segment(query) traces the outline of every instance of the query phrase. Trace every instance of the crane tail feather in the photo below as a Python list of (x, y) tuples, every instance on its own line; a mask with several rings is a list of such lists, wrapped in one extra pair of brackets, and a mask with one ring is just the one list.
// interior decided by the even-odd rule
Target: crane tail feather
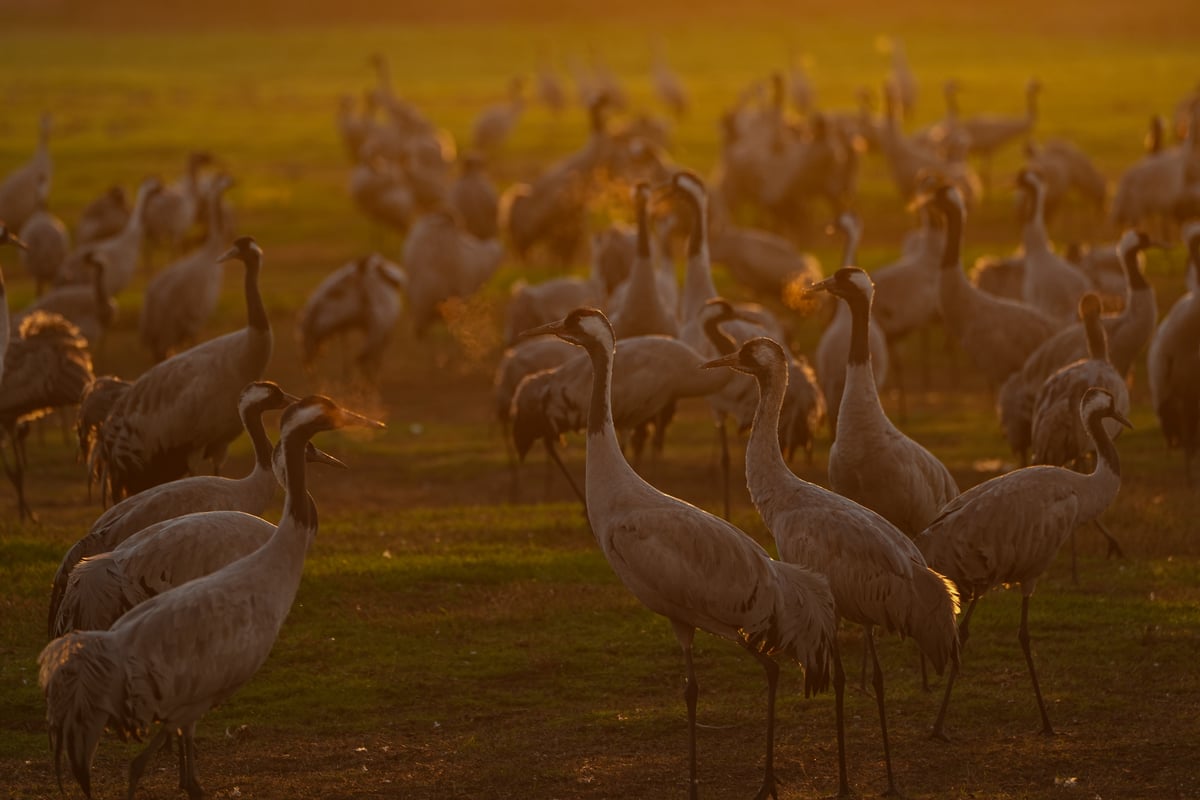
[(101, 735), (121, 701), (122, 685), (122, 672), (119, 661), (105, 632), (73, 632), (50, 642), (39, 655), (39, 682), (46, 696), (50, 743), (53, 747), (56, 775), (61, 789), (61, 761), (64, 750), (73, 775), (85, 794), (90, 798), (90, 766)]

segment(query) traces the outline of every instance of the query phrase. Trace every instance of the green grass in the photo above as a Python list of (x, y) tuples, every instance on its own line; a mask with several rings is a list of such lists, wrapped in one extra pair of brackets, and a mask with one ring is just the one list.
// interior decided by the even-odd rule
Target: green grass
[[(554, 269), (506, 264), (473, 307), (489, 315), (482, 346), (467, 349), (459, 335), (439, 328), (422, 344), (400, 332), (387, 357), (381, 397), (359, 398), (338, 385), (333, 354), (316, 380), (300, 373), (291, 336), (293, 313), (320, 276), (378, 241), (345, 197), (346, 164), (332, 124), (336, 97), (368, 86), (367, 52), (387, 52), (401, 92), (462, 141), (479, 106), (501, 98), (509, 73), (530, 70), (547, 42), (559, 61), (595, 45), (628, 82), (637, 104), (649, 104), (649, 43), (660, 33), (697, 106), (674, 131), (676, 161), (707, 173), (718, 152), (716, 117), (745, 85), (781, 66), (790, 46), (811, 54), (822, 105), (847, 109), (858, 85), (878, 86), (887, 62), (874, 48), (877, 34), (902, 35), (925, 93), (916, 125), (939, 118), (938, 84), (952, 75), (964, 82), (963, 110), (1019, 113), (1024, 80), (1035, 74), (1046, 84), (1039, 134), (1073, 138), (1113, 177), (1136, 158), (1149, 114), (1169, 111), (1200, 75), (1200, 57), (1191, 40), (1200, 11), (1157, 3), (1089, 8), (1076, 28), (1066, 12), (1080, 5), (928, 6), (898, 10), (863, 2), (816, 14), (750, 3), (743, 18), (726, 11), (667, 26), (673, 6), (614, 5), (615, 18), (566, 21), (528, 2), (503, 21), (452, 23), (453, 2), (421, 23), (273, 29), (142, 26), (33, 25), (0, 31), (0, 174), (27, 158), (42, 109), (55, 112), (53, 209), (67, 220), (112, 182), (130, 189), (146, 174), (177, 175), (190, 148), (210, 148), (239, 180), (232, 194), (241, 231), (255, 236), (268, 252), (264, 286), (278, 343), (269, 374), (294, 393), (321, 387), (347, 404), (388, 419), (389, 431), (371, 440), (329, 436), (319, 443), (351, 465), (347, 473), (322, 470), (312, 486), (323, 519), (292, 614), (261, 673), (200, 725), (200, 777), (214, 795), (325, 797), (645, 797), (683, 794), (685, 770), (682, 660), (666, 622), (644, 610), (612, 575), (560, 477), (545, 480), (538, 450), (521, 470), (517, 492), (490, 411), (489, 384), (508, 285), (521, 276), (547, 278)], [(1123, 487), (1106, 518), (1131, 557), (1106, 562), (1098, 534), (1080, 531), (1081, 585), (1072, 586), (1065, 554), (1039, 584), (1031, 612), (1032, 635), (1050, 714), (1065, 736), (1042, 742), (1016, 635), (1019, 593), (998, 591), (980, 603), (950, 712), (951, 746), (926, 741), (939, 696), (921, 693), (912, 647), (890, 640), (883, 644), (895, 765), (902, 788), (912, 797), (1042, 798), (1067, 796), (1070, 779), (1091, 797), (1194, 796), (1200, 686), (1194, 664), (1200, 632), (1200, 562), (1195, 493), (1184, 488), (1177, 455), (1164, 450), (1138, 365), (1135, 371), (1133, 431), (1122, 437)], [(54, 797), (37, 676), (48, 584), (62, 553), (97, 515), (70, 447), (49, 423), (30, 439), (30, 498), (43, 524), (18, 525), (10, 495), (0, 495), (0, 797)], [(930, 385), (921, 387), (914, 340), (902, 346), (910, 367), (907, 431), (944, 459), (964, 487), (988, 477), (1008, 458), (983, 381), (933, 336)], [(735, 648), (702, 634), (697, 641), (701, 694), (701, 771), (707, 796), (749, 795), (757, 779), (764, 695), (759, 668)], [(786, 798), (830, 793), (835, 782), (832, 697), (802, 698), (799, 671), (788, 669), (780, 699), (779, 761)], [(654, 485), (713, 511), (718, 507), (716, 449), (704, 406), (683, 406), (661, 463), (644, 468)], [(586, 134), (581, 112), (556, 120), (534, 107), (494, 168), (504, 184), (580, 145)], [(891, 260), (909, 215), (900, 208), (877, 155), (863, 163), (861, 207), (867, 219), (865, 267)], [(850, 779), (862, 795), (884, 787), (873, 701), (850, 694)], [(1000, 187), (968, 221), (967, 258), (1010, 251), (1018, 241), (1010, 191)], [(121, 318), (96, 369), (132, 376), (149, 365), (135, 338), (140, 283), (121, 298)], [(132, 747), (105, 740), (96, 761), (97, 796), (117, 796)], [(1148, 268), (1163, 308), (1181, 292), (1182, 257), (1152, 253)], [(229, 280), (212, 332), (241, 325), (240, 281)], [(10, 254), (0, 254), (13, 306), (23, 306), (34, 290)], [(174, 796), (171, 762), (161, 755), (138, 796)], [(733, 521), (766, 545), (770, 537), (740, 489)], [(1094, 221), (1070, 217), (1057, 236), (1113, 236)], [(794, 341), (811, 353), (821, 321), (792, 318)], [(797, 473), (824, 482), (825, 442)], [(836, 246), (815, 231), (804, 244), (829, 265)], [(860, 637), (843, 633), (849, 673), (856, 679)], [(994, 174), (1006, 177), (1021, 161), (1015, 148), (997, 160)], [(248, 464), (248, 445), (238, 442), (228, 472), (238, 475)], [(566, 457), (580, 475), (583, 443), (574, 439)], [(253, 19), (265, 6), (231, 10), (230, 21)], [(744, 295), (719, 269), (721, 290)]]

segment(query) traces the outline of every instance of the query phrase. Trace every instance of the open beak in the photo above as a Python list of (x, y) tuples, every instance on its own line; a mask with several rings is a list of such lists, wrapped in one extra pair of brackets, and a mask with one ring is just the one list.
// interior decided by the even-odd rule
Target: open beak
[(376, 429), (385, 429), (386, 425), (382, 422), (367, 417), (344, 409), (339, 409), (337, 420), (337, 427), (366, 427)]
[(310, 463), (317, 463), (339, 468), (344, 469), (348, 468), (344, 462), (318, 448), (310, 441), (306, 447), (306, 461)]

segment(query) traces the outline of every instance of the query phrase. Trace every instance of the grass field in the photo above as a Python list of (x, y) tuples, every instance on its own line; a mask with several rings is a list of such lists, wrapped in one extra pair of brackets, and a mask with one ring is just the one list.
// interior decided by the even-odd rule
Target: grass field
[[(876, 36), (901, 35), (924, 91), (917, 125), (941, 117), (939, 83), (952, 75), (962, 79), (964, 111), (1019, 113), (1025, 79), (1037, 75), (1046, 84), (1038, 133), (1076, 140), (1112, 179), (1138, 156), (1150, 114), (1168, 113), (1200, 77), (1199, 10), (1169, 4), (1019, 4), (983, 9), (930, 5), (903, 12), (855, 1), (836, 14), (750, 3), (742, 15), (693, 7), (686, 22), (671, 24), (678, 7), (613, 5), (618, 17), (528, 3), (509, 18), (462, 22), (456, 2), (404, 22), (402, 5), (366, 26), (367, 3), (346, 3), (356, 27), (263, 26), (283, 12), (272, 4), (242, 8), (220, 0), (202, 26), (137, 25), (132, 12), (97, 27), (29, 17), (29, 27), (0, 31), (0, 174), (29, 157), (40, 112), (55, 112), (53, 209), (70, 224), (87, 201), (115, 182), (131, 189), (145, 174), (177, 175), (190, 148), (210, 148), (233, 175), (239, 232), (254, 235), (266, 251), (263, 285), (277, 340), (269, 376), (296, 394), (317, 389), (389, 423), (374, 439), (327, 435), (317, 442), (350, 464), (348, 473), (312, 469), (322, 522), (293, 611), (261, 673), (198, 727), (199, 779), (213, 797), (594, 798), (683, 796), (686, 789), (686, 717), (681, 695), (683, 663), (667, 623), (644, 610), (611, 574), (562, 478), (545, 473), (539, 452), (522, 470), (518, 492), (490, 408), (490, 382), (508, 286), (527, 269), (509, 261), (473, 303), (472, 337), (440, 327), (423, 343), (401, 331), (388, 353), (379, 397), (356, 397), (339, 385), (335, 351), (312, 380), (300, 370), (292, 337), (294, 312), (323, 274), (375, 246), (398, 256), (400, 239), (380, 235), (355, 213), (344, 190), (348, 169), (333, 124), (337, 96), (369, 85), (368, 52), (386, 52), (402, 93), (461, 140), (480, 106), (501, 99), (510, 73), (531, 70), (542, 47), (561, 62), (595, 47), (628, 83), (637, 105), (649, 106), (650, 42), (661, 36), (697, 107), (674, 131), (676, 162), (707, 174), (718, 152), (717, 117), (744, 85), (783, 65), (789, 49), (810, 54), (822, 105), (848, 109), (858, 85), (879, 85), (887, 65)], [(883, 646), (895, 767), (900, 787), (912, 798), (1188, 798), (1200, 796), (1200, 554), (1197, 491), (1185, 488), (1178, 455), (1164, 450), (1139, 363), (1134, 373), (1134, 430), (1120, 439), (1122, 492), (1105, 517), (1130, 557), (1109, 562), (1094, 531), (1080, 531), (1080, 584), (1073, 586), (1065, 553), (1039, 585), (1030, 621), (1043, 689), (1060, 736), (1043, 738), (1016, 636), (1020, 594), (999, 591), (979, 604), (949, 718), (950, 744), (927, 738), (941, 693), (922, 693), (912, 645), (889, 639)], [(0, 489), (0, 797), (57, 797), (36, 676), (50, 578), (63, 552), (99, 514), (70, 445), (51, 422), (30, 437), (29, 495), (42, 524), (18, 524), (10, 489)], [(702, 792), (705, 797), (750, 797), (760, 781), (765, 694), (759, 668), (725, 641), (698, 637)], [(964, 487), (988, 478), (1009, 459), (984, 381), (937, 345), (929, 384), (910, 374), (906, 430), (944, 460)], [(837, 786), (832, 696), (803, 700), (799, 671), (787, 669), (781, 693), (777, 758), (785, 798), (828, 796)], [(683, 407), (661, 462), (644, 470), (654, 485), (712, 511), (720, 507), (715, 444), (703, 403)], [(560, 119), (532, 107), (494, 168), (503, 184), (582, 144), (586, 123), (577, 110)], [(875, 154), (862, 166), (863, 266), (891, 261), (908, 221)], [(885, 787), (874, 700), (856, 691), (848, 699), (851, 783), (862, 797)], [(1010, 252), (1019, 241), (1011, 191), (1000, 185), (968, 221), (966, 256)], [(135, 340), (142, 277), (121, 299), (121, 317), (96, 365), (96, 372), (136, 376), (151, 363)], [(93, 769), (97, 798), (121, 795), (132, 747), (104, 740)], [(1163, 310), (1182, 292), (1183, 255), (1151, 253), (1148, 270)], [(137, 797), (176, 797), (174, 760), (163, 753), (152, 763)], [(240, 281), (230, 279), (211, 333), (242, 325)], [(33, 286), (9, 252), (0, 255), (14, 309), (33, 297)], [(743, 490), (735, 497), (734, 522), (769, 547), (769, 538)], [(1075, 209), (1057, 235), (1111, 238), (1115, 233)], [(812, 352), (821, 320), (791, 317), (798, 349)], [(826, 435), (812, 465), (792, 465), (805, 478), (825, 482)], [(815, 234), (805, 245), (830, 265), (835, 245)], [(997, 176), (1009, 176), (1021, 159), (1013, 148), (994, 165)], [(249, 469), (248, 444), (237, 443), (229, 474)], [(841, 642), (856, 666), (861, 637), (847, 629)], [(720, 269), (717, 284), (734, 297), (746, 296)], [(580, 475), (582, 441), (565, 451)]]

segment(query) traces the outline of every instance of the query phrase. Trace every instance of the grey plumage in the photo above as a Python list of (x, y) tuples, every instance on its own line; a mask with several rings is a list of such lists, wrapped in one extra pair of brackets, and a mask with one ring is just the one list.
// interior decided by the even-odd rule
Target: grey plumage
[(1168, 446), (1181, 448), (1184, 455), (1185, 474), (1190, 485), (1192, 479), (1191, 464), (1200, 445), (1200, 351), (1197, 344), (1200, 338), (1200, 223), (1192, 222), (1183, 228), (1184, 240), (1188, 249), (1188, 291), (1176, 301), (1157, 328), (1150, 346), (1147, 362), (1152, 401)]
[(34, 515), (27, 503), (24, 492), (25, 452), (23, 426), (58, 409), (77, 404), (84, 389), (92, 379), (92, 364), (86, 341), (75, 326), (58, 315), (37, 311), (27, 316), (3, 353), (4, 368), (0, 373), (0, 434), (12, 443), (14, 462), (10, 468), (0, 449), (0, 461), (16, 489), (19, 513), (22, 518), (34, 519)]
[[(874, 655), (871, 625), (914, 638), (940, 674), (947, 663), (957, 663), (959, 647), (954, 622), (958, 597), (948, 580), (929, 567), (911, 540), (875, 512), (794, 475), (784, 462), (775, 432), (787, 384), (786, 355), (776, 341), (758, 337), (743, 344), (737, 352), (705, 365), (728, 367), (753, 376), (759, 386), (759, 399), (746, 457), (746, 478), (752, 501), (772, 535), (782, 559), (824, 575), (829, 582), (837, 616), (866, 627), (869, 650)], [(839, 750), (839, 796), (849, 795), (844, 745), (843, 717), (844, 675), (836, 641), (833, 650)], [(876, 656), (874, 685), (883, 736), (890, 794), (896, 793), (886, 729), (882, 671)]]
[[(1090, 389), (1083, 397), (1078, 411), (1098, 453), (1095, 471), (1086, 475), (1055, 466), (1031, 466), (993, 478), (966, 491), (945, 507), (939, 516), (916, 540), (932, 567), (947, 575), (970, 602), (960, 624), (960, 638), (966, 644), (970, 618), (979, 599), (994, 586), (1020, 583), (1023, 597), (1019, 636), (1041, 715), (1043, 733), (1054, 733), (1044, 705), (1030, 649), (1027, 623), (1029, 600), (1041, 575), (1049, 566), (1061, 546), (1077, 527), (1093, 520), (1112, 503), (1120, 486), (1121, 476), (1118, 455), (1102, 424), (1105, 418), (1129, 424), (1116, 409), (1111, 395), (1100, 389)], [(933, 735), (944, 737), (944, 723), (950, 695), (958, 670), (955, 664), (949, 676), (941, 709), (934, 725)]]
[(972, 286), (963, 273), (960, 261), (960, 255), (965, 207), (957, 189), (952, 186), (941, 186), (935, 192), (930, 204), (945, 215), (947, 223), (946, 241), (938, 276), (940, 312), (948, 334), (956, 340), (972, 361), (987, 377), (991, 385), (998, 386), (1013, 372), (1021, 368), (1029, 354), (1058, 329), (1058, 324), (1030, 306), (989, 295)]
[(899, 430), (888, 418), (881, 405), (871, 365), (872, 355), (866, 341), (866, 324), (871, 312), (872, 284), (866, 273), (856, 268), (843, 268), (829, 279), (814, 286), (832, 293), (844, 300), (852, 315), (853, 330), (847, 351), (846, 386), (842, 396), (838, 435), (830, 450), (828, 467), (831, 487), (840, 494), (878, 513), (910, 537), (925, 529), (945, 504), (958, 494), (957, 484), (943, 463), (925, 448)]
[(64, 751), (74, 778), (89, 797), (91, 761), (106, 726), (122, 737), (139, 737), (159, 721), (161, 725), (145, 750), (131, 763), (129, 792), (131, 796), (148, 761), (173, 731), (182, 732), (180, 784), (193, 799), (204, 794), (195, 776), (195, 725), (211, 707), (227, 699), (256, 673), (269, 654), (298, 589), (306, 551), (317, 530), (317, 510), (307, 490), (304, 466), (304, 446), (315, 433), (350, 424), (377, 424), (339, 408), (327, 398), (313, 396), (287, 409), (280, 423), (287, 490), (281, 522), (265, 545), (222, 569), (151, 598), (124, 615), (110, 630), (73, 632), (49, 642), (39, 657), (39, 682), (45, 693), (51, 744), (58, 773)]
[(775, 691), (779, 667), (769, 656), (779, 653), (804, 664), (806, 693), (823, 689), (828, 683), (828, 657), (835, 640), (832, 599), (825, 581), (810, 571), (772, 560), (760, 546), (732, 525), (689, 504), (663, 494), (639, 477), (622, 455), (613, 423), (611, 385), (616, 340), (605, 316), (595, 309), (580, 309), (536, 332), (555, 334), (586, 349), (593, 371), (588, 420), (586, 488), (589, 521), (599, 547), (620, 579), (647, 608), (668, 618), (686, 659), (690, 753), (689, 797), (696, 799), (695, 714), (698, 690), (692, 655), (693, 636), (697, 627), (742, 645), (756, 657), (766, 670), (768, 687), (767, 756), (760, 798), (776, 794), (773, 760)]
[(283, 408), (296, 399), (272, 382), (254, 382), (244, 387), (238, 399), (239, 418), (251, 441), (255, 459), (254, 466), (248, 474), (238, 480), (216, 476), (190, 476), (158, 485), (124, 499), (110, 507), (94, 521), (87, 533), (70, 548), (64, 556), (53, 578), (48, 619), (50, 636), (66, 632), (56, 629), (56, 620), (67, 580), (75, 566), (83, 558), (111, 551), (132, 535), (153, 524), (189, 513), (221, 510), (238, 511), (260, 516), (276, 493), (276, 483), (271, 464), (271, 446), (261, 417), (266, 411)]
[(221, 260), (239, 259), (246, 265), (244, 289), (248, 320), (246, 327), (195, 346), (157, 364), (139, 377), (132, 388), (117, 402), (104, 426), (99, 453), (106, 481), (101, 494), (112, 502), (189, 473), (192, 459), (203, 456), (217, 466), (223, 461), (226, 447), (243, 429), (237, 412), (238, 398), (246, 384), (261, 377), (272, 352), (273, 337), (258, 283), (263, 251), (251, 237), (240, 237)]

